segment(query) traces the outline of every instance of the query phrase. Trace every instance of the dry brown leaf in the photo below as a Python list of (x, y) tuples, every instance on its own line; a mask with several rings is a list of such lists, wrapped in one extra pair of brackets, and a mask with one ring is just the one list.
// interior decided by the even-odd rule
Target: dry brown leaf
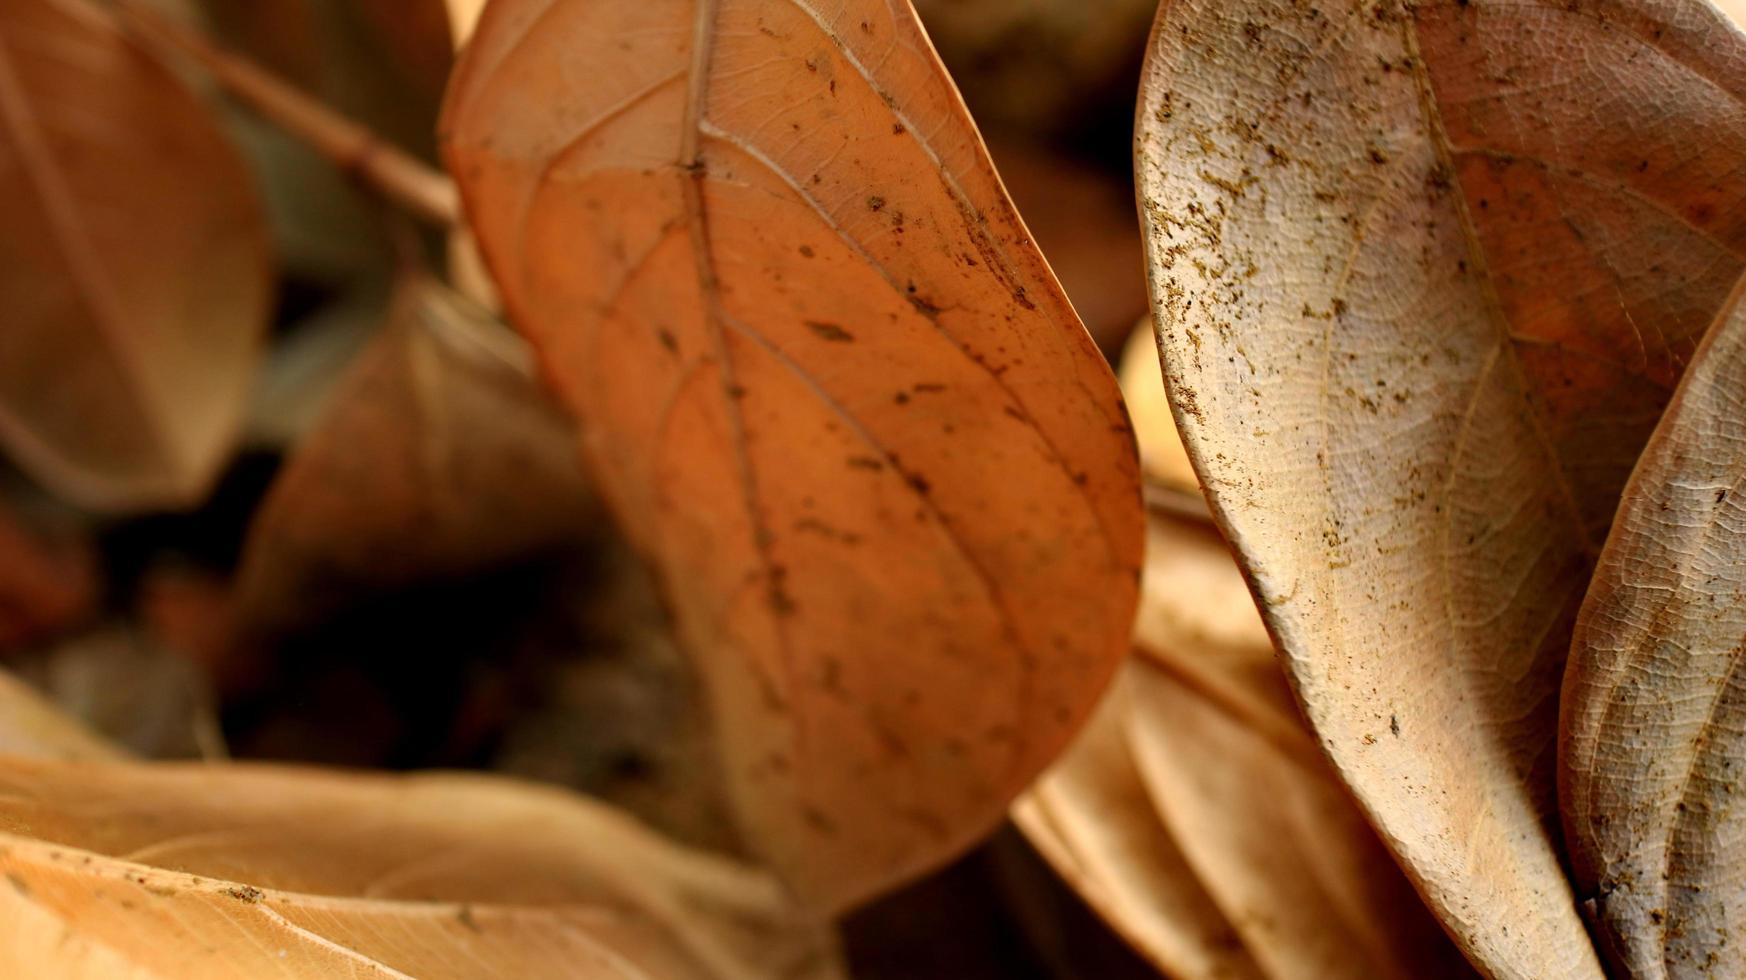
[(8, 673), (0, 672), (0, 756), (18, 756), (56, 760), (120, 760), (127, 754), (108, 742), (41, 696), (37, 691)]
[(0, 206), (7, 218), (0, 239), (0, 304), (7, 312), (0, 338), (0, 442), (37, 480), (86, 506), (111, 510), (189, 504), (205, 494), (237, 431), (266, 322), (270, 283), (264, 219), (245, 165), (210, 112), (181, 80), (116, 31), (102, 11), (81, 0), (9, 0), (0, 12)]
[(1746, 492), (1746, 402), (1746, 309), (1737, 290), (1734, 304), (1712, 330), (1637, 466), (1578, 620), (1562, 701), (1561, 796), (1579, 896), (1587, 900), (1604, 949), (1623, 974), (1637, 979), (1746, 976), (1746, 951), (1737, 940), (1746, 930), (1746, 856), (1737, 845), (1746, 830), (1746, 816), (1735, 805), (1746, 738), (1746, 705), (1740, 670), (1746, 625)]
[(7, 975), (70, 977), (439, 977), (826, 978), (840, 975), (831, 937), (796, 918), (769, 877), (668, 843), (606, 807), (548, 789), (471, 776), (362, 777), (267, 766), (59, 764), (0, 758), (0, 966)]
[(392, 302), (387, 324), (351, 367), (272, 489), (250, 531), (238, 583), (237, 613), (241, 630), (266, 633), (312, 622), (369, 593), (430, 579), (467, 573), (579, 539), (594, 518), (593, 498), (576, 456), (574, 427), (537, 382), (526, 345), (507, 328), (433, 280), (414, 278), (403, 284)]
[(488, 6), (458, 70), (446, 114), (446, 155), (509, 310), (540, 350), (546, 372), (579, 419), (592, 468), (634, 541), (654, 560), (707, 684), (737, 808), (781, 873), (821, 906), (842, 907), (938, 863), (988, 830), (1085, 717), (1125, 649), (1141, 535), (1136, 460), (1113, 380), (1005, 197), (974, 129), (906, 3), (500, 0)]
[(1213, 980), (1217, 978), (1259, 978), (1265, 976), (1229, 922), (1225, 919), (1152, 807), (1124, 736), (1122, 720), (1128, 709), (1127, 683), (1117, 683), (1063, 756), (1013, 808), (1012, 817), (1039, 852), (1108, 924), (1165, 975), (1183, 980)]
[(1597, 977), (1600, 969), (1553, 846), (1553, 733), (1558, 679), (1577, 605), (1624, 480), (1688, 356), (1742, 269), (1746, 236), (1746, 40), (1700, 0), (1454, 1), (1338, 5), (1178, 0), (1162, 8), (1145, 80), (1137, 152), (1156, 310), (1173, 407), (1218, 519), (1236, 544), (1311, 720), (1341, 773), (1453, 934), (1482, 969), (1502, 977)]

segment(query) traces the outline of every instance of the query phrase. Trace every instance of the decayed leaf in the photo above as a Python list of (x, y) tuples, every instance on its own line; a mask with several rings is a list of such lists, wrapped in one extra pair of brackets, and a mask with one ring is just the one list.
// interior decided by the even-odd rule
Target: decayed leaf
[(579, 419), (592, 469), (635, 543), (653, 558), (707, 682), (737, 808), (781, 872), (820, 905), (843, 906), (939, 862), (985, 831), (1084, 718), (1125, 648), (1140, 539), (1136, 460), (1113, 380), (1005, 198), (972, 126), (907, 4), (642, 0), (603, 2), (499, 0), (488, 7), (457, 71), (446, 112), (446, 154), (510, 312), (540, 350), (546, 372)]
[(527, 347), (511, 331), (436, 282), (420, 278), (403, 283), (392, 303), (388, 323), (352, 366), (275, 484), (251, 529), (238, 581), (237, 612), (242, 629), (268, 632), (313, 621), (364, 595), (425, 579), (457, 575), (579, 539), (593, 518), (592, 495), (576, 456), (574, 427), (536, 381)]
[(1746, 492), (1746, 307), (1737, 300), (1700, 349), (1631, 480), (1579, 617), (1562, 699), (1561, 796), (1579, 896), (1586, 898), (1609, 958), (1631, 978), (1746, 976), (1746, 951), (1738, 940), (1746, 926), (1746, 856), (1737, 844), (1746, 833), (1746, 817), (1735, 805), (1746, 738), (1746, 704), (1740, 669), (1746, 634)]
[(0, 339), (0, 440), (21, 465), (58, 492), (90, 507), (121, 509), (190, 503), (206, 491), (237, 428), (265, 324), (270, 285), (263, 219), (245, 165), (224, 137), (209, 109), (173, 74), (116, 31), (104, 14), (81, 0), (9, 0), (0, 12), (0, 198), (6, 218), (0, 238), (0, 305), (7, 313)]
[(1310, 718), (1336, 765), (1453, 934), (1482, 968), (1499, 976), (1596, 977), (1599, 967), (1552, 845), (1553, 734), (1558, 677), (1576, 607), (1623, 482), (1686, 359), (1741, 271), (1746, 239), (1746, 41), (1701, 0), (1457, 1), (1303, 5), (1279, 0), (1178, 0), (1162, 8), (1145, 80), (1137, 152), (1156, 310), (1173, 407), (1216, 514), (1238, 549)]
[(769, 877), (667, 843), (609, 809), (560, 792), (477, 776), (357, 777), (261, 766), (58, 764), (0, 758), (0, 966), (7, 975), (70, 977), (420, 977), (825, 978), (839, 975), (831, 938), (796, 919)]
[(126, 757), (124, 753), (49, 702), (29, 686), (8, 673), (0, 672), (0, 756), (19, 756), (58, 760), (116, 760)]
[(1212, 899), (1152, 807), (1126, 741), (1122, 723), (1128, 708), (1127, 683), (1118, 682), (1063, 756), (1015, 805), (1011, 815), (1030, 841), (1101, 917), (1167, 976), (1189, 980), (1265, 976)]

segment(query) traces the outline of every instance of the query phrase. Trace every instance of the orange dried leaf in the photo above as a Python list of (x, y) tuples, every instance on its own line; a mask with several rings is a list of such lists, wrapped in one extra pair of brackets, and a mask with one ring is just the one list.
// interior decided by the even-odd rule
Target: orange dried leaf
[(971, 123), (906, 2), (497, 0), (487, 8), (459, 66), (446, 112), (446, 156), (511, 316), (537, 346), (547, 374), (579, 421), (591, 468), (632, 539), (654, 562), (705, 677), (736, 803), (762, 849), (804, 894), (831, 908), (850, 904), (941, 862), (988, 830), (1083, 720), (1125, 650), (1142, 529), (1133, 446), (1114, 382), (1005, 196)]
[(202, 497), (225, 458), (239, 425), (265, 326), (271, 287), (266, 228), (250, 175), (210, 109), (174, 74), (119, 34), (102, 11), (81, 0), (9, 0), (0, 11), (0, 304), (6, 319), (0, 334), (0, 443), (26, 470), (53, 490), (91, 508), (118, 509), (187, 505)]
[(1558, 683), (1577, 606), (1626, 477), (1688, 358), (1746, 263), (1746, 39), (1702, 0), (1455, 0), (1307, 5), (1278, 0), (1178, 0), (1162, 7), (1144, 80), (1137, 158), (1158, 328), (1173, 408), (1215, 514), (1237, 549), (1314, 728), (1336, 767), (1449, 930), (1483, 971), (1502, 977), (1595, 978), (1601, 971), (1555, 848), (1553, 749)]

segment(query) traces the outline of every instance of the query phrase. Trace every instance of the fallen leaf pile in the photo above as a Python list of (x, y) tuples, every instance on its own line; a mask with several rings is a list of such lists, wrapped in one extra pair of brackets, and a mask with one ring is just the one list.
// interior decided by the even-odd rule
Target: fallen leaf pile
[(1467, 977), (1665, 980), (1746, 976), (1746, 679), (1746, 38), (1738, 0), (1034, 0), (6, 0), (0, 11), (0, 976), (979, 980), (1006, 976), (1276, 980)]

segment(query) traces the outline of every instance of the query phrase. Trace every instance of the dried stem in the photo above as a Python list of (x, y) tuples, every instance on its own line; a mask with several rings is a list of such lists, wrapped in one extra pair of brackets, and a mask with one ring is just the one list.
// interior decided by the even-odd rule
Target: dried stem
[(449, 176), (382, 140), (364, 126), (340, 114), (248, 60), (223, 50), (197, 31), (168, 19), (141, 0), (115, 0), (119, 23), (131, 36), (155, 52), (176, 52), (198, 62), (222, 88), (269, 121), (311, 146), (360, 181), (419, 217), (440, 225), (458, 225), (461, 221), (458, 191)]

